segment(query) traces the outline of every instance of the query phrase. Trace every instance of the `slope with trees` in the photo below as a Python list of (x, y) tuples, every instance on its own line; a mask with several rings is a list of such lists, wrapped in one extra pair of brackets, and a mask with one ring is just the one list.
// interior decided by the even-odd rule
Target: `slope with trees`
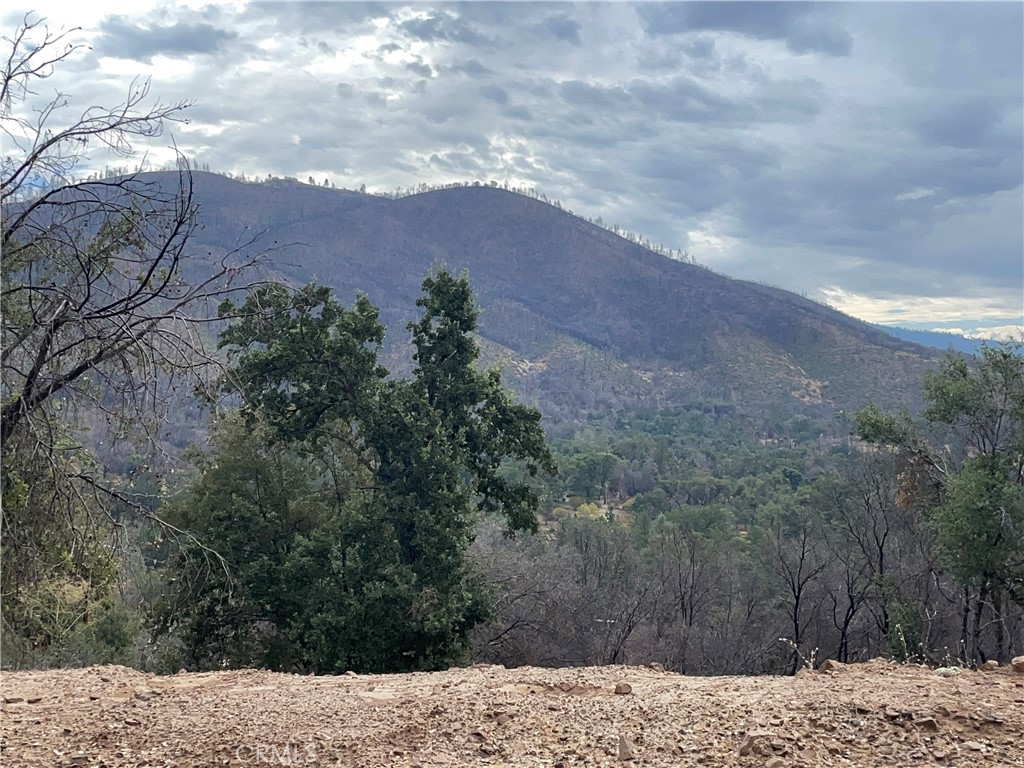
[[(838, 428), (856, 431), (868, 441), (807, 439), (800, 424), (772, 439), (754, 438), (743, 419), (675, 409), (587, 430), (553, 444), (562, 473), (547, 488), (549, 542), (508, 543), (485, 528), (473, 549), (478, 566), (499, 589), (497, 613), (473, 634), (478, 658), (510, 665), (658, 661), (673, 669), (698, 674), (792, 672), (808, 660), (858, 661), (880, 656), (931, 663), (974, 665), (992, 659), (1004, 662), (1024, 652), (1024, 604), (1020, 597), (1024, 552), (1020, 433), (1024, 426), (1024, 359), (1018, 345), (985, 346), (976, 361), (951, 355), (921, 383), (928, 408), (918, 417), (889, 415), (872, 406)], [(605, 468), (594, 482), (593, 467)]]
[[(547, 205), (491, 187), (436, 190), (394, 200), (292, 183), (249, 185), (190, 171), (75, 177), (92, 143), (129, 157), (133, 141), (154, 139), (187, 105), (148, 105), (148, 85), (133, 86), (123, 105), (66, 119), (62, 96), (32, 113), (33, 88), (75, 51), (31, 19), (11, 37), (3, 88), (3, 130), (11, 148), (2, 167), (2, 571), (0, 575), (5, 665), (123, 662), (154, 668), (258, 665), (311, 672), (434, 669), (473, 658), (507, 664), (575, 665), (658, 661), (685, 673), (789, 673), (810, 659), (858, 660), (876, 656), (971, 664), (1024, 651), (1024, 374), (1020, 346), (983, 347), (977, 358), (949, 356), (927, 375), (930, 354), (782, 290), (745, 284), (663, 257)], [(261, 279), (258, 243), (237, 236), (266, 226), (266, 242), (307, 241), (300, 260), (275, 264), (277, 283)], [(183, 465), (175, 444), (202, 400), (212, 420)], [(537, 411), (509, 395), (495, 363), (512, 372)], [(925, 406), (919, 418), (882, 410), (915, 401)], [(440, 260), (473, 269), (475, 295), (465, 274), (435, 267)], [(561, 438), (546, 445), (540, 412)], [(332, 276), (333, 286), (306, 282), (314, 270)], [(843, 415), (875, 397), (851, 422)]]

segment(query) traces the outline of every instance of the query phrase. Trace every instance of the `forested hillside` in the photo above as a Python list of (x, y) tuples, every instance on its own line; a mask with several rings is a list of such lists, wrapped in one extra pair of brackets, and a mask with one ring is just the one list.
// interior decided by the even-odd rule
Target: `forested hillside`
[(4, 127), (22, 154), (5, 157), (2, 174), (2, 642), (5, 667), (117, 662), (160, 671), (249, 666), (318, 673), (434, 670), (475, 660), (552, 666), (652, 662), (689, 674), (791, 672), (827, 657), (848, 661), (878, 656), (970, 665), (1024, 650), (1024, 356), (1019, 345), (983, 346), (976, 357), (940, 356), (780, 289), (744, 283), (660, 255), (540, 201), (489, 187), (455, 188), (390, 199), (287, 182), (252, 185), (189, 170), (81, 179), (74, 174), (94, 140), (130, 156), (133, 140), (155, 136), (188, 105), (151, 102), (146, 85), (134, 85), (125, 103), (65, 122), (59, 95), (37, 124), (14, 110), (70, 52), (62, 37), (30, 26), (15, 36), (4, 74)]
[(920, 424), (869, 408), (858, 413), (851, 424), (855, 437), (806, 433), (795, 423), (787, 436), (753, 440), (737, 421), (708, 411), (663, 409), (554, 443), (561, 473), (549, 491), (549, 540), (507, 543), (493, 526), (485, 526), (473, 547), (480, 566), (499, 587), (498, 612), (475, 635), (481, 657), (506, 664), (587, 664), (638, 663), (649, 657), (688, 674), (723, 674), (795, 671), (805, 662), (865, 660), (879, 655), (943, 664), (1008, 658), (1020, 653), (1024, 636), (1021, 607), (1024, 434), (1024, 363), (1019, 348), (984, 348), (976, 371), (952, 356), (923, 381), (928, 407)]
[[(511, 385), (545, 414), (551, 427), (579, 426), (595, 411), (613, 412), (655, 405), (717, 404), (776, 421), (803, 412), (827, 417), (839, 410), (851, 411), (871, 400), (888, 406), (919, 405), (919, 378), (941, 353), (894, 337), (873, 326), (781, 289), (735, 280), (696, 265), (669, 258), (540, 200), (488, 185), (443, 188), (391, 199), (277, 179), (249, 184), (212, 174), (194, 174), (194, 192), (203, 212), (204, 227), (194, 235), (198, 250), (219, 254), (235, 248), (240, 232), (259, 236), (258, 243), (273, 250), (273, 275), (298, 287), (314, 278), (333, 288), (344, 302), (363, 292), (378, 307), (388, 332), (387, 353), (394, 367), (408, 365), (403, 328), (411, 320), (420, 280), (432, 266), (443, 263), (455, 274), (466, 268), (482, 309), (478, 330), (488, 359), (502, 366)], [(166, 185), (160, 174), (142, 174), (141, 178)]]

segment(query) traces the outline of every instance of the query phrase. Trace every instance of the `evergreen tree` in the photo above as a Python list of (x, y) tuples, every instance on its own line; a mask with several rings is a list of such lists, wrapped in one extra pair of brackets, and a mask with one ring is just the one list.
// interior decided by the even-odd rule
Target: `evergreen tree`
[[(440, 270), (424, 281), (423, 319), (411, 325), (417, 366), (411, 379), (390, 381), (376, 357), (384, 335), (375, 310), (364, 297), (346, 310), (322, 287), (310, 285), (290, 296), (281, 286), (269, 286), (238, 308), (226, 304), (223, 310), (244, 316), (221, 334), (234, 363), (227, 381), (242, 393), (241, 417), (224, 425), (187, 498), (175, 506), (177, 522), (225, 559), (225, 570), (210, 569), (200, 587), (184, 581), (163, 610), (166, 629), (178, 623), (193, 665), (260, 663), (274, 668), (334, 672), (350, 669), (393, 671), (444, 667), (464, 659), (468, 632), (487, 615), (484, 595), (468, 570), (465, 558), (479, 510), (503, 512), (511, 529), (536, 529), (537, 496), (525, 483), (506, 480), (501, 470), (505, 460), (521, 460), (530, 474), (554, 468), (535, 410), (518, 405), (503, 391), (498, 373), (477, 371), (474, 332), (478, 313), (467, 279)], [(184, 571), (197, 553), (193, 547), (175, 561), (175, 571)]]

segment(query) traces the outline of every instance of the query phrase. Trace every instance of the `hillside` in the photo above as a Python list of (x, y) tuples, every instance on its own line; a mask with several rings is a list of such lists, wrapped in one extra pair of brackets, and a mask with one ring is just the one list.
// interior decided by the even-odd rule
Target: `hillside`
[(2, 745), (4, 766), (109, 766), (315, 765), (372, 767), (395, 766), (558, 766), (587, 765), (789, 767), (955, 765), (1024, 766), (1024, 700), (1020, 680), (1008, 667), (942, 678), (929, 668), (878, 661), (792, 677), (690, 678), (646, 667), (530, 668), (508, 669), (484, 665), (435, 673), (310, 677), (249, 670), (157, 677), (118, 667), (7, 673), (3, 679)]
[(941, 353), (897, 338), (875, 327), (788, 292), (722, 276), (704, 268), (666, 258), (546, 203), (497, 188), (467, 187), (439, 190), (394, 200), (283, 181), (247, 185), (213, 174), (197, 173), (194, 182), (203, 224), (195, 245), (217, 253), (234, 247), (241, 236), (260, 231), (263, 247), (274, 247), (278, 275), (299, 284), (315, 278), (334, 287), (345, 302), (362, 290), (378, 306), (395, 342), (405, 339), (404, 325), (414, 316), (420, 282), (431, 266), (441, 262), (456, 270), (467, 269), (483, 311), (480, 324), (487, 360), (503, 365), (513, 384), (552, 419), (577, 419), (581, 413), (665, 404), (712, 403), (737, 406), (750, 413), (830, 412), (858, 407), (871, 399), (888, 406), (913, 403), (923, 370)]

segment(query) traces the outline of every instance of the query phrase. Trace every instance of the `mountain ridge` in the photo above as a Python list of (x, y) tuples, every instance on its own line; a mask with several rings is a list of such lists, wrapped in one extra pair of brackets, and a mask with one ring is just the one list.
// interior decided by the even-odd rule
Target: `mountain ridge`
[(479, 330), (487, 359), (504, 362), (508, 380), (553, 419), (577, 419), (596, 409), (616, 410), (718, 399), (755, 412), (767, 408), (783, 413), (811, 409), (822, 415), (874, 401), (886, 406), (915, 404), (921, 374), (940, 354), (792, 292), (721, 275), (707, 268), (666, 257), (543, 201), (491, 186), (436, 189), (395, 199), (287, 182), (249, 184), (206, 173), (195, 173), (193, 182), (203, 227), (195, 234), (195, 246), (229, 250), (244, 227), (263, 233), (263, 241), (281, 248), (274, 269), (284, 279), (301, 285), (316, 276), (347, 302), (362, 291), (376, 304), (389, 330), (389, 344), (400, 350), (405, 325), (414, 318), (421, 279), (438, 263), (456, 271), (467, 270), (482, 309)]

